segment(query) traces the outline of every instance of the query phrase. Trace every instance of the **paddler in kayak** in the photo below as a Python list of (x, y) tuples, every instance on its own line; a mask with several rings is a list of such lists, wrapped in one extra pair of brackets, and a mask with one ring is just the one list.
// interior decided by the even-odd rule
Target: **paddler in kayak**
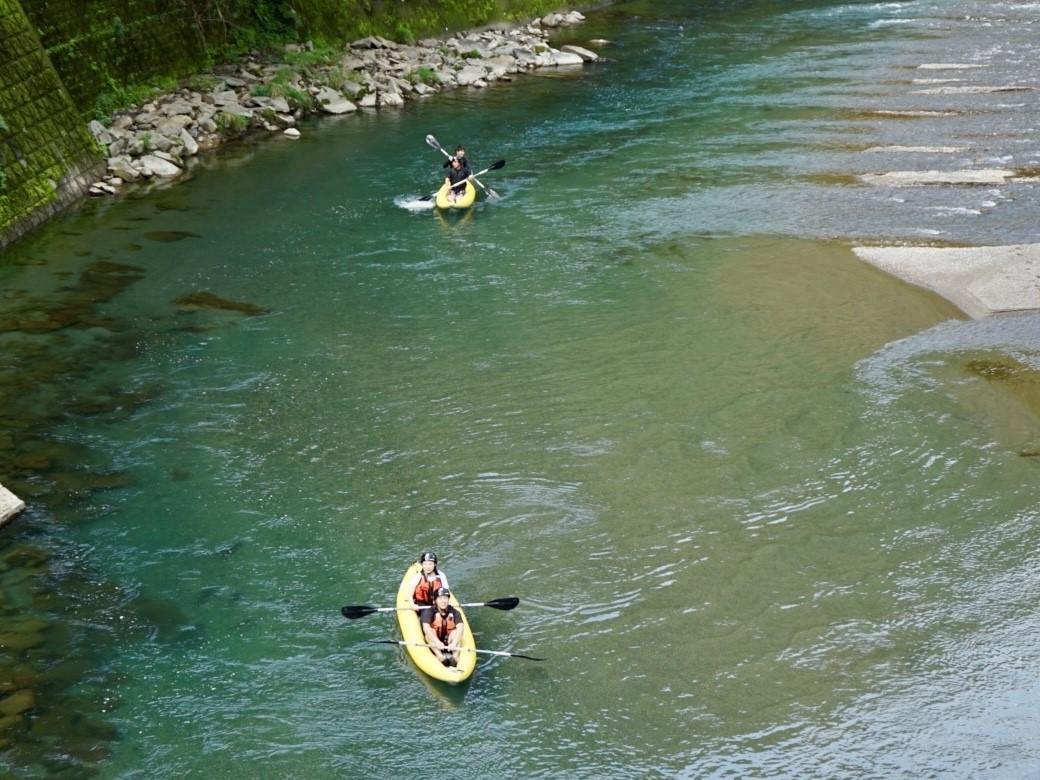
[(465, 181), (471, 176), (471, 171), (468, 166), (458, 157), (452, 157), (446, 176), (445, 183), (449, 188), (447, 195), (448, 202), (452, 202), (464, 196), (467, 188), (461, 183)]
[(465, 169), (471, 170), (472, 168), (466, 156), (465, 148), (460, 144), (455, 147), (453, 154), (446, 159), (442, 166), (445, 168), (449, 168), (453, 157), (458, 158)]
[(420, 554), (419, 561), (422, 570), (416, 575), (411, 587), (412, 594), (411, 598), (412, 606), (417, 610), (425, 609), (434, 603), (434, 595), (440, 587), (449, 588), (446, 576), (438, 569), (438, 559), (435, 553), (427, 551)]
[(426, 642), (436, 657), (446, 666), (457, 666), (464, 624), (462, 616), (450, 603), (451, 592), (445, 587), (441, 587), (436, 592), (433, 606), (426, 608), (421, 614), (420, 619)]

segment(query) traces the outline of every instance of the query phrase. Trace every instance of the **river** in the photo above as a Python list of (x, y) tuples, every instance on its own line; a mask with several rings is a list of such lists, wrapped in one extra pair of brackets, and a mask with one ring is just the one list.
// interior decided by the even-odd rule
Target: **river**
[[(1035, 184), (898, 188), (863, 184), (864, 172), (1040, 166), (1037, 138), (1040, 4), (962, 0), (877, 3), (657, 1), (606, 6), (556, 42), (608, 39), (597, 65), (540, 72), (483, 90), (458, 90), (395, 109), (305, 124), (300, 142), (263, 138), (204, 161), (188, 183), (87, 205), (6, 252), (0, 266), (2, 480), (30, 504), (0, 539), (0, 769), (22, 777), (405, 778), (443, 772), (470, 778), (1032, 777), (1040, 774), (1038, 517), (1040, 317), (1030, 314), (971, 322), (948, 303), (858, 261), (850, 248), (857, 243), (995, 244), (1038, 241)], [(397, 636), (389, 615), (343, 620), (342, 604), (389, 605), (407, 563), (432, 548), (464, 602), (518, 595), (516, 611), (468, 610), (480, 647), (547, 657), (547, 662), (483, 657), (468, 686), (442, 689), (423, 679), (394, 647), (366, 642)], [(484, 180), (503, 196), (462, 216), (399, 207), (436, 186), (442, 161), (422, 140), (430, 132), (446, 146), (464, 141), (475, 166), (508, 161)]]

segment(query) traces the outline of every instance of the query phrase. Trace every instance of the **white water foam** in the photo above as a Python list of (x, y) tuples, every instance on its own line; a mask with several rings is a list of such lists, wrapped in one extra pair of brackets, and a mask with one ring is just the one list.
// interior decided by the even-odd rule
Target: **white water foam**
[(435, 206), (433, 199), (423, 199), (419, 196), (411, 195), (401, 195), (394, 198), (394, 205), (410, 211), (423, 211), (433, 209)]

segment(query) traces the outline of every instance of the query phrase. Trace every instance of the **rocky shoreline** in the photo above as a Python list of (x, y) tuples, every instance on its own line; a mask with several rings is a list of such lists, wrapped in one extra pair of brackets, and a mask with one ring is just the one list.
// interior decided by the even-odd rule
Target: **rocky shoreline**
[(109, 125), (91, 121), (90, 132), (107, 153), (107, 175), (88, 188), (93, 196), (117, 194), (126, 183), (158, 179), (173, 181), (184, 173), (196, 155), (251, 132), (283, 133), (288, 139), (301, 137), (296, 125), (304, 117), (322, 113), (335, 115), (400, 106), (406, 102), (457, 87), (481, 88), (523, 72), (545, 67), (578, 66), (597, 60), (599, 55), (586, 48), (571, 45), (555, 49), (546, 43), (554, 28), (579, 24), (586, 18), (577, 11), (550, 14), (518, 27), (495, 26), (439, 39), (425, 39), (408, 46), (375, 36), (353, 42), (334, 58), (315, 56), (312, 44), (286, 45), (282, 61), (271, 61), (255, 53), (242, 63), (189, 79), (186, 87), (118, 115)]

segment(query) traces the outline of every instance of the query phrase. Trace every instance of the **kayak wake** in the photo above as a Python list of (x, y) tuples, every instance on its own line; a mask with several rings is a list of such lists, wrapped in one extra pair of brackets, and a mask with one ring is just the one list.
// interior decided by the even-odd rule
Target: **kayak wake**
[(419, 196), (411, 195), (402, 195), (394, 198), (395, 205), (410, 211), (417, 211), (430, 210), (434, 208), (435, 204), (433, 200), (429, 198), (423, 199)]

